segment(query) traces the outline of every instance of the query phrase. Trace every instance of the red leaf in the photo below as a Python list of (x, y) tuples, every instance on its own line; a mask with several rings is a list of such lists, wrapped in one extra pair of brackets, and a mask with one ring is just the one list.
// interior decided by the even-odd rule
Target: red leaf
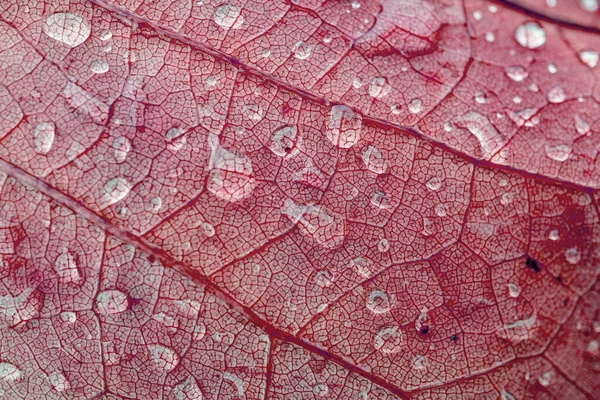
[(597, 0), (493, 3), (474, 0), (409, 2), (392, 0), (239, 2), (117, 0), (69, 3), (7, 0), (0, 4), (0, 209), (0, 390), (9, 398), (268, 399), (289, 398), (391, 399), (396, 398), (599, 398), (600, 341), (600, 236), (599, 33)]

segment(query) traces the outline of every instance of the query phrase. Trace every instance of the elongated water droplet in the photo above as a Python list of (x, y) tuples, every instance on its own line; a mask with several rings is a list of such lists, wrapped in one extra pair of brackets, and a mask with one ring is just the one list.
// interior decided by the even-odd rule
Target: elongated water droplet
[(548, 236), (550, 240), (555, 241), (559, 240), (560, 237), (559, 232), (557, 229), (554, 229), (549, 232), (549, 236)]
[(128, 138), (122, 136), (117, 138), (116, 138), (113, 144), (114, 153), (115, 159), (117, 163), (123, 163), (126, 159), (127, 156), (131, 150), (131, 143)]
[(90, 68), (95, 74), (103, 74), (109, 71), (110, 67), (108, 63), (104, 60), (96, 60), (91, 63)]
[(590, 68), (594, 68), (597, 65), (600, 58), (599, 54), (597, 51), (589, 50), (584, 50), (579, 53), (580, 60), (584, 63)]
[(589, 123), (582, 118), (579, 114), (575, 114), (574, 116), (576, 131), (581, 135), (585, 135), (590, 132), (591, 129)]
[(292, 51), (293, 51), (295, 58), (296, 58), (300, 60), (304, 60), (308, 58), (311, 54), (312, 52), (312, 46), (302, 41), (299, 41), (295, 43), (295, 44)]
[(549, 386), (552, 381), (554, 374), (552, 371), (550, 371), (543, 373), (538, 379), (539, 384), (545, 387)]
[(204, 323), (200, 321), (199, 321), (197, 325), (195, 327), (193, 333), (193, 337), (195, 341), (199, 341), (203, 339), (206, 333), (206, 327)]
[(389, 199), (385, 193), (381, 191), (376, 191), (371, 199), (371, 204), (381, 209), (387, 209), (389, 206)]
[(502, 390), (501, 395), (501, 400), (516, 400), (516, 398), (510, 393), (504, 390)]
[(77, 318), (76, 314), (74, 312), (66, 311), (60, 313), (60, 317), (62, 321), (66, 322), (71, 324), (76, 322)]
[(478, 139), (481, 149), (483, 159), (488, 159), (499, 149), (506, 143), (498, 131), (490, 122), (486, 117), (476, 112), (471, 111), (462, 116), (461, 120), (465, 125), (469, 132)]
[(244, 382), (236, 375), (229, 372), (224, 372), (223, 375), (223, 379), (229, 381), (236, 387), (237, 391), (237, 396), (240, 398), (244, 398), (245, 389), (244, 386)]
[(73, 13), (56, 13), (47, 17), (43, 26), (44, 33), (53, 39), (61, 42), (71, 47), (79, 46), (87, 40), (91, 32), (89, 23), (81, 16)]
[(423, 108), (423, 104), (422, 100), (418, 99), (412, 99), (410, 103), (408, 108), (411, 113), (415, 114), (419, 113), (422, 109)]
[(109, 40), (113, 37), (113, 33), (109, 30), (104, 30), (102, 31), (101, 31), (99, 36), (100, 40), (105, 41)]
[(197, 382), (194, 378), (190, 376), (185, 380), (179, 383), (173, 390), (174, 397), (178, 400), (203, 400), (203, 393), (199, 387)]
[(119, 314), (129, 309), (130, 303), (128, 296), (124, 293), (118, 290), (106, 290), (99, 293), (96, 298), (96, 307), (99, 313), (105, 315)]
[(518, 285), (511, 283), (510, 283), (506, 286), (508, 286), (509, 296), (515, 298), (519, 296), (521, 291), (521, 289)]
[(391, 327), (385, 327), (379, 330), (375, 337), (373, 345), (375, 349), (387, 354), (395, 353), (399, 351), (401, 347), (402, 341), (402, 336), (397, 327), (393, 326)]
[(555, 146), (547, 145), (545, 147), (545, 152), (548, 158), (560, 162), (566, 161), (569, 157), (572, 150), (570, 146), (564, 144), (560, 144)]
[(238, 202), (250, 196), (254, 190), (256, 183), (250, 158), (240, 153), (236, 150), (228, 150), (224, 149), (217, 143), (212, 143), (212, 152), (209, 164), (209, 177), (207, 183), (207, 187), (208, 191), (221, 200), (232, 202)]
[(36, 153), (45, 155), (49, 152), (54, 142), (55, 138), (55, 124), (51, 122), (41, 122), (34, 128), (33, 133), (33, 138), (34, 150)]
[(383, 253), (389, 251), (390, 247), (389, 241), (385, 238), (382, 238), (378, 243), (378, 250)]
[(546, 31), (540, 24), (536, 22), (531, 21), (523, 24), (519, 26), (515, 32), (515, 39), (521, 46), (526, 48), (533, 49), (537, 48), (543, 45), (546, 41)]
[(331, 143), (341, 148), (349, 148), (356, 144), (360, 140), (362, 125), (362, 116), (356, 113), (348, 107), (341, 105), (337, 105), (332, 107), (330, 112), (329, 129), (326, 130), (326, 134)]
[(240, 28), (244, 21), (244, 17), (240, 15), (240, 11), (239, 8), (233, 5), (226, 4), (217, 8), (214, 14), (213, 19), (216, 24), (225, 29), (231, 28), (236, 29)]
[(385, 313), (391, 310), (395, 302), (395, 296), (389, 295), (384, 291), (375, 289), (370, 292), (369, 296), (366, 301), (366, 307), (372, 312), (376, 314)]
[(14, 365), (10, 363), (4, 362), (0, 362), (0, 377), (3, 381), (11, 383), (19, 380), (22, 376), (22, 372), (19, 368)]
[(377, 147), (373, 146), (368, 146), (362, 154), (362, 159), (364, 163), (368, 170), (377, 174), (382, 174), (386, 172), (388, 166), (387, 161), (384, 155)]
[(286, 126), (279, 129), (272, 135), (269, 148), (275, 154), (281, 157), (284, 157), (294, 155), (298, 153), (297, 147), (299, 144), (300, 138), (297, 131), (298, 131), (296, 126)]
[(534, 314), (528, 318), (522, 320), (518, 320), (504, 325), (496, 331), (496, 335), (501, 338), (508, 340), (514, 343), (519, 343), (532, 337), (535, 331), (535, 325), (537, 320), (537, 316), (538, 315)]

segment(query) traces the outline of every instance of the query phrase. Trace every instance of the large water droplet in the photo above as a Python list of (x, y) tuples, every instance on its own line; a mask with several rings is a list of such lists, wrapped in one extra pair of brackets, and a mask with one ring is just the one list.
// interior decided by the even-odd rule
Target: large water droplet
[(317, 383), (313, 388), (313, 392), (316, 396), (321, 397), (325, 397), (328, 395), (329, 389), (326, 383)]
[(118, 202), (125, 198), (129, 193), (131, 187), (128, 181), (125, 178), (119, 177), (110, 180), (106, 183), (104, 187), (105, 193), (102, 198), (103, 205), (108, 206)]
[(49, 152), (54, 142), (55, 136), (55, 124), (51, 122), (41, 122), (34, 128), (33, 133), (33, 138), (34, 150), (36, 153), (45, 155)]
[(372, 312), (377, 314), (389, 312), (393, 306), (395, 302), (395, 296), (389, 295), (384, 291), (375, 289), (370, 292), (369, 296), (366, 301), (366, 307)]
[(570, 264), (575, 265), (581, 260), (581, 254), (577, 247), (573, 247), (567, 249), (564, 254), (565, 254), (565, 258)]
[(422, 100), (418, 99), (412, 99), (410, 103), (408, 108), (411, 113), (415, 114), (419, 113), (422, 109), (423, 108), (423, 104)]
[(547, 145), (545, 147), (545, 152), (547, 157), (558, 162), (562, 162), (566, 161), (569, 157), (572, 150), (570, 146), (564, 144), (560, 144), (555, 146)]
[(55, 269), (58, 275), (61, 282), (67, 284), (72, 283), (78, 285), (83, 282), (83, 278), (80, 272), (76, 261), (74, 256), (67, 248), (63, 248), (61, 254), (57, 258), (55, 262)]
[(543, 45), (546, 41), (546, 31), (540, 24), (536, 22), (531, 21), (523, 24), (519, 26), (515, 32), (515, 40), (522, 46), (526, 48), (533, 49), (537, 48)]
[(565, 101), (566, 97), (566, 95), (563, 89), (559, 86), (555, 86), (555, 87), (551, 89), (547, 96), (548, 101), (551, 103), (561, 103)]
[(10, 363), (4, 362), (0, 362), (0, 377), (3, 381), (11, 383), (19, 380), (22, 376), (22, 372), (19, 368), (14, 365)]
[(519, 65), (514, 65), (516, 66), (511, 66), (505, 67), (505, 74), (512, 80), (516, 82), (520, 82), (527, 78), (528, 76), (528, 72), (523, 67)]
[(311, 54), (312, 52), (312, 46), (302, 41), (299, 41), (295, 43), (295, 44), (292, 51), (294, 54), (295, 58), (299, 59), (300, 60), (304, 60), (308, 58)]
[(579, 57), (582, 62), (586, 64), (589, 68), (593, 68), (597, 65), (600, 58), (599, 54), (597, 51), (589, 50), (584, 50), (579, 53)]
[(179, 383), (173, 390), (174, 397), (178, 400), (203, 400), (203, 394), (197, 383), (196, 379), (190, 376), (185, 380)]
[(356, 268), (357, 272), (362, 276), (366, 278), (370, 277), (374, 271), (373, 268), (373, 262), (367, 258), (359, 257), (351, 261), (350, 266), (352, 268)]
[(574, 116), (576, 131), (581, 135), (585, 135), (590, 132), (591, 129), (589, 123), (582, 118), (579, 114), (575, 114)]
[(213, 19), (215, 23), (223, 28), (228, 29), (232, 27), (236, 29), (240, 28), (244, 21), (244, 17), (240, 15), (240, 11), (237, 6), (225, 4), (217, 8), (214, 14)]
[(254, 177), (251, 159), (235, 150), (228, 150), (224, 149), (217, 143), (212, 143), (212, 152), (209, 164), (209, 177), (207, 183), (207, 187), (208, 191), (221, 200), (232, 202), (238, 202), (250, 196), (255, 188), (256, 182)]
[(47, 17), (43, 27), (44, 33), (53, 39), (62, 42), (71, 47), (75, 47), (80, 45), (86, 41), (90, 35), (91, 31), (88, 23), (82, 16), (72, 13), (56, 13)]
[(149, 345), (148, 348), (153, 359), (156, 365), (160, 368), (167, 372), (171, 371), (178, 365), (180, 360), (180, 356), (171, 348), (160, 345)]
[(341, 148), (349, 148), (356, 144), (360, 140), (362, 125), (362, 116), (356, 113), (348, 107), (341, 105), (337, 105), (332, 107), (330, 112), (329, 129), (326, 130), (326, 134), (331, 143)]
[(402, 337), (401, 332), (399, 332), (397, 327), (393, 326), (394, 327), (385, 327), (379, 330), (374, 339), (373, 347), (377, 350), (379, 350), (386, 354), (395, 353), (399, 351), (401, 347)]
[(117, 163), (122, 163), (125, 161), (128, 154), (131, 150), (131, 143), (128, 138), (122, 136), (117, 138), (116, 138), (113, 144), (114, 153), (115, 159)]
[(323, 206), (306, 205), (306, 206), (295, 204), (291, 199), (287, 199), (282, 207), (281, 212), (290, 218), (294, 223), (298, 223), (302, 233), (313, 238), (318, 244), (325, 248), (330, 249), (339, 247), (343, 242), (345, 238), (345, 222), (342, 217)]
[(118, 290), (106, 290), (99, 293), (96, 298), (96, 307), (99, 313), (105, 315), (119, 314), (127, 310), (130, 306), (130, 302), (128, 296), (124, 293)]
[(70, 389), (70, 383), (67, 379), (63, 373), (58, 372), (54, 373), (53, 373), (48, 376), (48, 380), (57, 392), (63, 392), (66, 390)]
[(387, 161), (385, 157), (381, 151), (376, 147), (371, 145), (364, 150), (362, 154), (362, 159), (364, 163), (368, 170), (377, 174), (382, 174), (386, 172), (388, 166)]
[(468, 131), (478, 139), (482, 152), (482, 159), (488, 159), (499, 149), (506, 143), (503, 138), (497, 130), (486, 117), (476, 112), (471, 111), (464, 115), (463, 115), (461, 119), (465, 124)]
[(297, 126), (286, 126), (275, 131), (271, 138), (269, 147), (272, 152), (280, 157), (284, 157), (297, 154), (298, 152), (297, 146), (299, 145), (300, 138), (298, 134)]
[(95, 74), (103, 74), (109, 71), (109, 63), (104, 60), (96, 60), (91, 63), (90, 68)]
[(371, 97), (375, 98), (379, 98), (383, 97), (389, 93), (390, 87), (386, 85), (388, 80), (384, 77), (375, 77), (371, 82), (368, 93)]

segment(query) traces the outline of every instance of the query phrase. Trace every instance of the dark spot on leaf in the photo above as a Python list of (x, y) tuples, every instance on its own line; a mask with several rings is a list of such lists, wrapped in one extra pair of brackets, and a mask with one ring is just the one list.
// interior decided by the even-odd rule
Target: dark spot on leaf
[(540, 272), (540, 268), (537, 263), (537, 261), (529, 257), (527, 257), (525, 262), (526, 266), (526, 268), (530, 269), (537, 273), (538, 272)]
[(291, 148), (289, 147), (285, 147), (284, 150), (287, 154), (288, 153), (291, 151)]
[(156, 261), (156, 257), (153, 255), (149, 255), (148, 257), (148, 261), (152, 263)]
[(458, 336), (456, 335), (452, 335), (451, 338), (452, 341), (456, 343), (458, 340)]
[(569, 302), (569, 299), (565, 298), (567, 299), (563, 299), (563, 304), (564, 306), (568, 306)]
[(429, 331), (429, 326), (423, 326), (422, 328), (421, 326), (420, 333), (422, 335), (426, 335)]
[(556, 277), (556, 280), (560, 283), (564, 282), (563, 281), (562, 275), (561, 277), (560, 275)]

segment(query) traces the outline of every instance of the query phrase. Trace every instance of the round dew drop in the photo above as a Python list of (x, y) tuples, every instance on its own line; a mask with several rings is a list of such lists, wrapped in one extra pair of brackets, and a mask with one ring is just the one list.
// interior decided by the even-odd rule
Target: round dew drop
[(531, 21), (523, 24), (519, 26), (515, 32), (514, 38), (521, 46), (526, 48), (533, 49), (537, 48), (543, 45), (546, 41), (546, 31), (540, 24), (536, 22)]
[(373, 146), (368, 146), (362, 154), (362, 158), (363, 162), (369, 171), (373, 172), (377, 174), (382, 174), (386, 172), (388, 166), (387, 161), (384, 155), (377, 147)]
[(111, 205), (120, 201), (126, 197), (129, 193), (130, 189), (130, 185), (126, 179), (121, 177), (110, 179), (104, 186), (105, 194), (102, 199), (106, 201), (107, 205)]
[(103, 74), (109, 71), (109, 64), (104, 60), (95, 60), (90, 66), (91, 70), (96, 74)]
[(217, 8), (214, 14), (213, 19), (216, 24), (223, 28), (227, 30), (231, 28), (236, 29), (240, 28), (244, 21), (244, 17), (240, 15), (240, 11), (238, 7), (231, 5), (226, 4)]
[(311, 54), (312, 52), (312, 46), (302, 41), (298, 41), (294, 46), (293, 50), (292, 51), (294, 54), (295, 58), (299, 59), (300, 60), (304, 60), (308, 58)]
[(516, 82), (520, 82), (524, 80), (528, 77), (528, 72), (523, 67), (519, 65), (514, 65), (516, 66), (511, 66), (505, 67), (505, 73), (507, 77)]
[(420, 112), (422, 110), (423, 106), (422, 100), (418, 99), (414, 99), (410, 102), (409, 107), (409, 111), (414, 114), (416, 114)]

